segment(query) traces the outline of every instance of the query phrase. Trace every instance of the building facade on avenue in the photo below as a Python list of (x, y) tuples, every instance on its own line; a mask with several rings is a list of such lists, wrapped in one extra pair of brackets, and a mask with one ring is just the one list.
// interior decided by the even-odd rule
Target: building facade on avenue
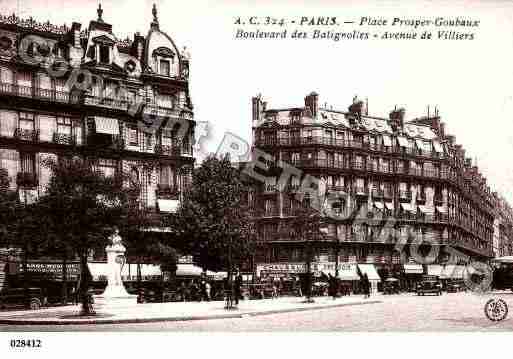
[[(47, 157), (56, 159), (69, 152), (86, 159), (107, 176), (128, 175), (140, 184), (139, 202), (143, 207), (151, 209), (157, 219), (163, 213), (175, 211), (184, 188), (190, 184), (194, 165), (193, 149), (194, 129), (193, 110), (189, 95), (189, 57), (185, 50), (179, 50), (169, 35), (161, 29), (156, 7), (149, 16), (147, 35), (135, 34), (132, 39), (119, 40), (113, 31), (113, 26), (105, 21), (101, 5), (97, 10), (97, 18), (85, 26), (75, 22), (69, 27), (37, 22), (33, 19), (22, 19), (14, 15), (0, 17), (0, 167), (7, 170), (11, 189), (17, 191), (22, 202), (28, 203), (37, 199), (45, 190), (51, 175), (50, 170), (42, 164)], [(5, 252), (0, 261), (7, 261)], [(105, 254), (101, 251), (98, 260)]]
[[(437, 111), (424, 117), (406, 120), (404, 109), (393, 109), (387, 118), (369, 115), (366, 103), (355, 98), (346, 112), (319, 107), (318, 94), (312, 93), (305, 97), (304, 106), (294, 108), (270, 109), (260, 96), (253, 98), (253, 154), (261, 152), (268, 154), (266, 180), (257, 186), (254, 201), (263, 214), (259, 220), (259, 248), (255, 256), (256, 272), (291, 274), (304, 271), (304, 244), (302, 239), (294, 237), (290, 219), (294, 216), (294, 209), (305, 204), (297, 200), (303, 179), (308, 175), (319, 179), (319, 192), (327, 198), (322, 206), (323, 211), (330, 214), (325, 221), (325, 234), (322, 241), (316, 242), (316, 270), (333, 273), (334, 263), (339, 263), (340, 271), (355, 279), (355, 267), (375, 278), (377, 273), (430, 274), (440, 273), (446, 263), (463, 264), (473, 260), (486, 260), (493, 256), (494, 221), (497, 217), (498, 196), (492, 192), (485, 179), (453, 135), (448, 135)], [(280, 183), (280, 161), (299, 169), (301, 174), (290, 176), (286, 184)], [(503, 254), (512, 235), (504, 230), (500, 241)], [(413, 249), (412, 243), (421, 244)]]
[(136, 33), (132, 39), (121, 40), (117, 38), (110, 24), (103, 20), (103, 9), (97, 9), (98, 18), (85, 27), (75, 22), (69, 27), (21, 19), (13, 15), (0, 17), (0, 166), (8, 170), (11, 189), (19, 191), (20, 198), (32, 200), (44, 191), (51, 173), (41, 163), (45, 157), (57, 158), (62, 153), (72, 150), (91, 160), (96, 168), (109, 176), (124, 172), (141, 184), (141, 204), (160, 212), (172, 210), (183, 186), (189, 182), (194, 162), (192, 147), (194, 124), (188, 84), (189, 58), (175, 46), (174, 41), (160, 28), (156, 7), (146, 36)]

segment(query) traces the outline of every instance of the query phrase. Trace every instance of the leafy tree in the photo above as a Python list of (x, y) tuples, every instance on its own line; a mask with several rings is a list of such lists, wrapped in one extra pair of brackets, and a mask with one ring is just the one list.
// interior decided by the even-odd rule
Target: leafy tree
[(79, 289), (82, 305), (83, 314), (90, 314), (88, 310), (87, 295), (90, 277), (87, 265), (87, 259), (91, 250), (99, 247), (104, 248), (108, 243), (108, 233), (119, 221), (122, 215), (123, 206), (127, 201), (126, 193), (123, 189), (119, 178), (105, 177), (101, 172), (95, 171), (89, 162), (76, 156), (57, 160), (46, 159), (44, 164), (51, 169), (52, 175), (46, 193), (40, 198), (38, 206), (41, 213), (46, 214), (46, 221), (47, 225), (55, 235), (52, 239), (54, 246), (67, 249), (79, 256), (82, 278)]
[(304, 250), (306, 266), (306, 289), (305, 294), (307, 298), (307, 302), (312, 302), (311, 296), (312, 286), (312, 281), (311, 264), (314, 259), (318, 243), (323, 237), (321, 230), (323, 220), (320, 212), (308, 206), (309, 204), (305, 203), (295, 211), (294, 216), (290, 223), (293, 235), (295, 239), (304, 243)]
[(215, 271), (227, 268), (230, 275), (234, 263), (238, 263), (247, 258), (251, 251), (253, 240), (253, 223), (251, 213), (244, 199), (247, 189), (241, 180), (239, 171), (232, 166), (228, 156), (218, 160), (214, 155), (205, 159), (199, 168), (194, 171), (191, 186), (185, 194), (181, 205), (175, 214), (171, 214), (168, 220), (171, 227), (184, 245), (184, 250), (195, 255), (197, 261), (203, 270), (210, 269)]

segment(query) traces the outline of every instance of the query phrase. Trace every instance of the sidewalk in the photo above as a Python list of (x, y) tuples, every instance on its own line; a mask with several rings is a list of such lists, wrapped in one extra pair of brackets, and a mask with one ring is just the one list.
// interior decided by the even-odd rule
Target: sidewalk
[(261, 315), (324, 309), (328, 308), (380, 303), (381, 301), (373, 298), (365, 299), (360, 295), (351, 296), (338, 298), (334, 300), (330, 297), (314, 297), (315, 303), (303, 303), (305, 297), (285, 297), (277, 299), (253, 300), (241, 301), (237, 309), (229, 310), (224, 310), (224, 302), (220, 301), (210, 302), (181, 302), (138, 304), (131, 306), (103, 310), (99, 309), (96, 317), (81, 318), (76, 316), (80, 310), (80, 306), (69, 306), (43, 309), (38, 311), (22, 311), (0, 312), (0, 324), (33, 325), (98, 324), (133, 323), (168, 321), (177, 321), (240, 318)]

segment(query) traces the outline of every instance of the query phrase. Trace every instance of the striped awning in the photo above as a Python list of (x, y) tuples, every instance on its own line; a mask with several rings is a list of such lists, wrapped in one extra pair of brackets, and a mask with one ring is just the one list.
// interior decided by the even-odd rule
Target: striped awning
[(203, 270), (199, 267), (193, 264), (178, 264), (177, 267), (176, 276), (201, 276)]
[(119, 135), (119, 124), (117, 119), (113, 118), (99, 117), (95, 117), (95, 123), (96, 133), (108, 134), (113, 135)]
[(358, 267), (362, 273), (363, 274), (367, 274), (368, 279), (371, 281), (380, 281), (381, 279), (376, 270), (375, 266), (372, 264), (358, 264)]
[(442, 272), (443, 267), (440, 265), (428, 265), (427, 267), (428, 275), (430, 275), (440, 277)]

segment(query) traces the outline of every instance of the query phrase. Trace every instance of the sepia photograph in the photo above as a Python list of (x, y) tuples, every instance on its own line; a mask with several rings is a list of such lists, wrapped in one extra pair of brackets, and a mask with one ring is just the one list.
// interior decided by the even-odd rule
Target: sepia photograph
[(0, 0), (0, 330), (7, 351), (37, 352), (45, 347), (45, 332), (168, 333), (225, 333), (227, 339), (242, 333), (324, 333), (328, 335), (355, 333), (507, 333), (513, 331), (513, 320), (507, 311), (513, 303), (513, 67), (513, 1), (301, 1), (201, 0), (190, 2), (171, 0), (78, 0)]

